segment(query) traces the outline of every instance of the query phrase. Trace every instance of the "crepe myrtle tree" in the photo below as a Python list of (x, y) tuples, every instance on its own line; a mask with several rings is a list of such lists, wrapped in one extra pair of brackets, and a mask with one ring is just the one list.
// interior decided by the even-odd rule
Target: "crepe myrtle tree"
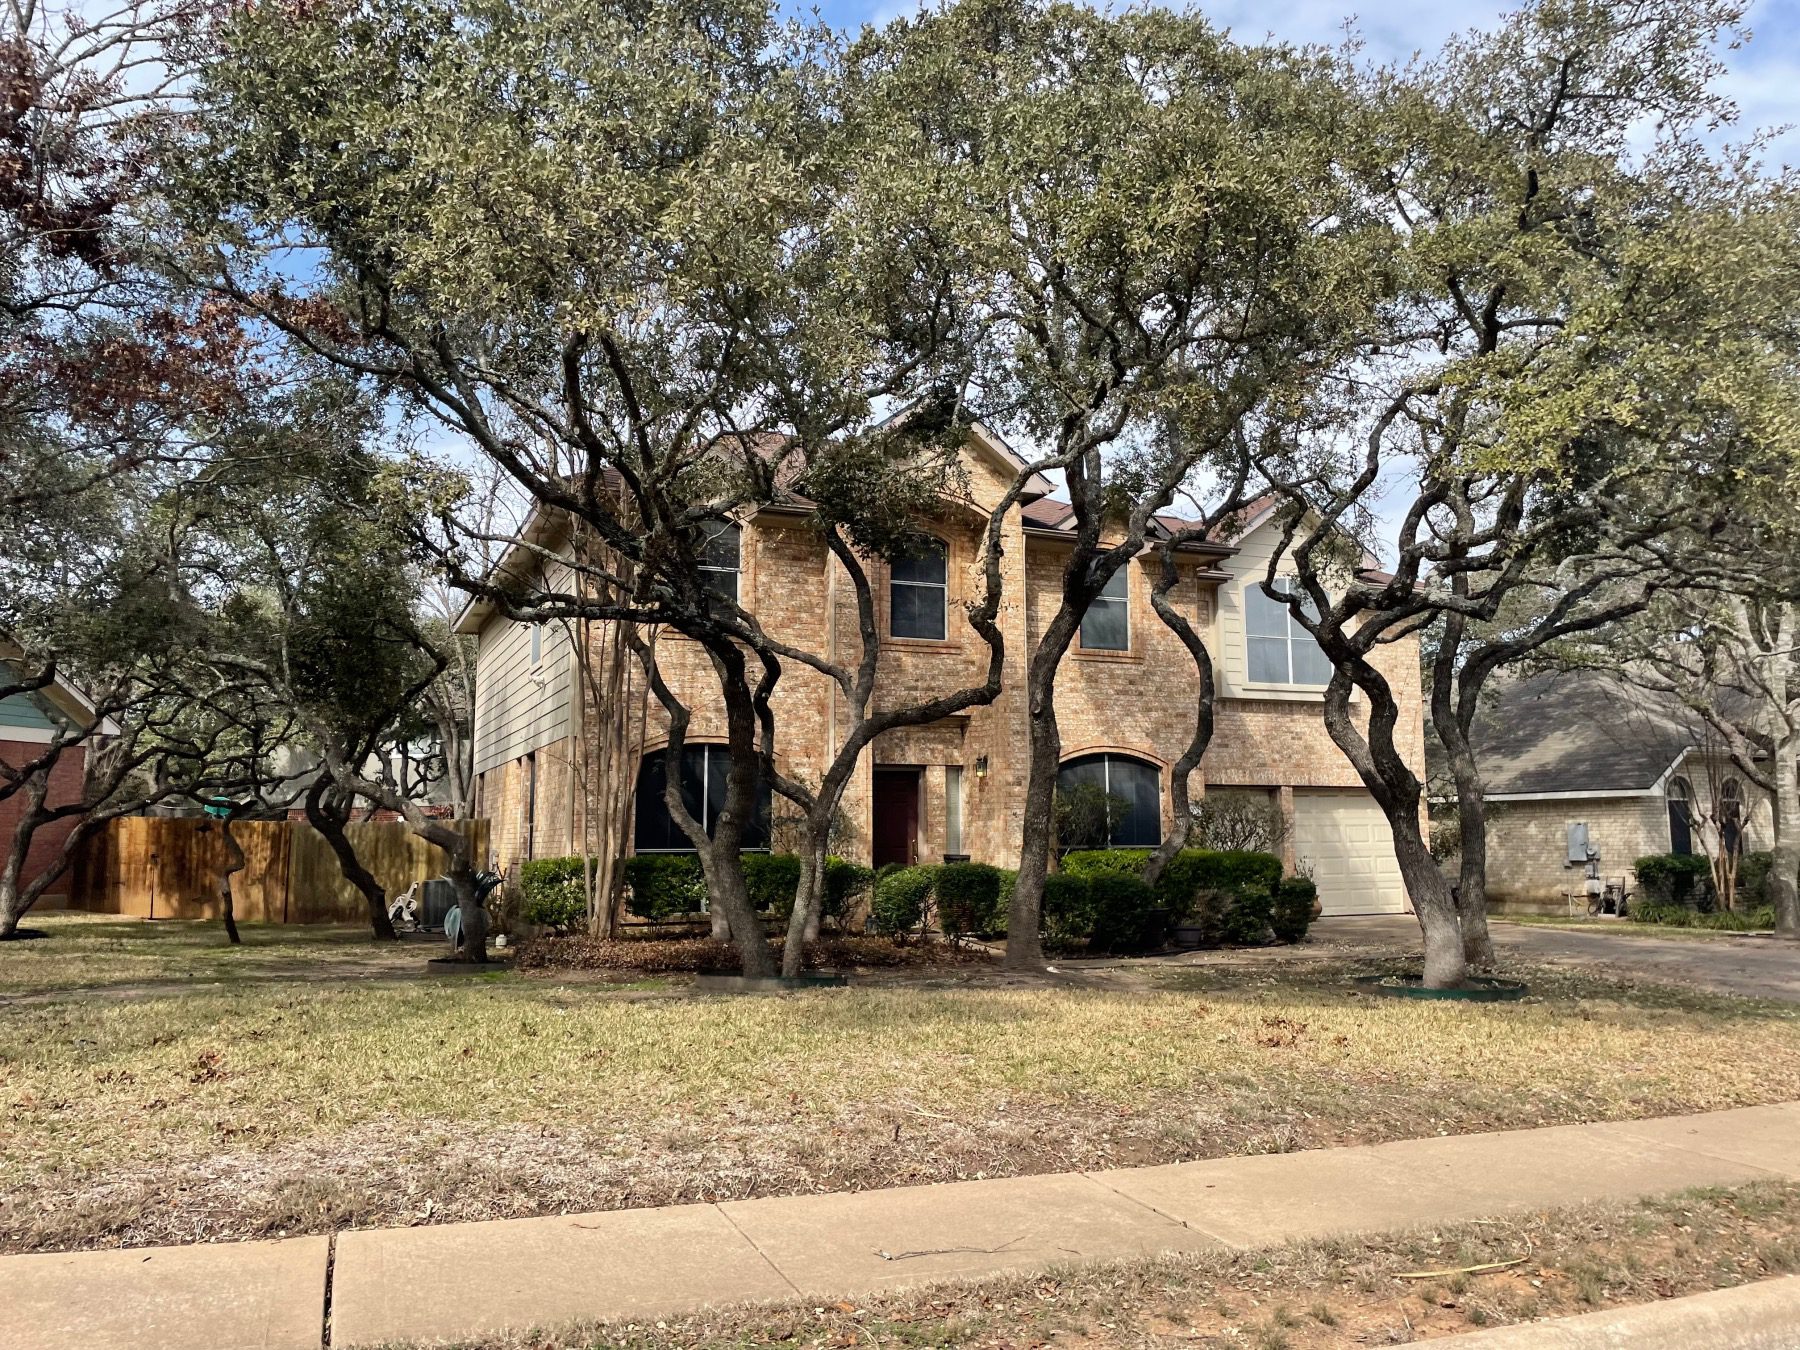
[(1012, 897), (1006, 960), (1014, 968), (1042, 964), (1039, 921), (1061, 747), (1055, 700), (1055, 676), (1092, 602), (1143, 547), (1153, 521), (1192, 472), (1277, 385), (1330, 350), (1378, 269), (1337, 151), (1353, 116), (1327, 59), (1317, 53), (1238, 45), (1199, 18), (1154, 10), (1104, 17), (1080, 6), (975, 0), (865, 36), (863, 59), (913, 117), (908, 137), (943, 217), (964, 216), (993, 274), (979, 396), (994, 423), (1015, 428), (1064, 474), (1074, 529), (1056, 603), (1027, 659), (1028, 769), (1019, 875)]
[[(517, 619), (628, 623), (672, 629), (702, 645), (721, 680), (731, 754), (727, 809), (701, 855), (714, 904), (740, 938), (755, 932), (738, 854), (765, 754), (768, 696), (786, 654), (760, 644), (742, 608), (721, 601), (700, 568), (714, 531), (781, 495), (879, 425), (877, 406), (935, 388), (965, 363), (951, 344), (981, 269), (960, 236), (925, 208), (924, 183), (897, 140), (863, 114), (844, 116), (841, 45), (826, 31), (781, 23), (761, 2), (714, 0), (703, 8), (550, 0), (521, 5), (377, 0), (246, 10), (203, 32), (192, 139), (177, 148), (189, 271), (263, 316), (289, 340), (446, 424), (519, 487), (540, 522), (561, 517), (582, 533), (583, 549), (553, 553), (524, 535), (449, 518), (443, 559), (454, 582)], [(302, 285), (279, 259), (296, 240), (314, 252), (317, 279)], [(507, 575), (486, 576), (479, 554), (517, 544)], [(767, 963), (759, 941), (743, 943), (747, 971)]]
[[(1739, 18), (1731, 5), (1657, 3), (1625, 6), (1531, 5), (1488, 34), (1458, 40), (1427, 66), (1377, 78), (1372, 95), (1385, 110), (1362, 172), (1391, 216), (1405, 225), (1400, 296), (1345, 379), (1347, 422), (1357, 433), (1287, 447), (1265, 459), (1265, 473), (1287, 504), (1284, 541), (1263, 584), (1319, 643), (1334, 670), (1323, 699), (1326, 726), (1390, 821), (1398, 861), (1425, 935), (1425, 983), (1447, 988), (1493, 958), (1484, 915), (1482, 790), (1467, 734), (1484, 685), (1496, 670), (1545, 645), (1641, 608), (1672, 537), (1703, 524), (1717, 509), (1682, 488), (1717, 457), (1706, 429), (1733, 387), (1709, 375), (1739, 277), (1698, 286), (1708, 248), (1732, 228), (1747, 187), (1697, 151), (1691, 129), (1727, 111), (1708, 85), (1717, 70), (1709, 45)], [(1432, 718), (1456, 779), (1465, 850), (1461, 905), (1430, 858), (1420, 823), (1421, 785), (1401, 748), (1401, 700), (1374, 658), (1382, 646), (1423, 634), (1436, 623)], [(1391, 576), (1361, 571), (1353, 538), (1384, 478), (1402, 464), (1407, 490)], [(1660, 126), (1655, 146), (1634, 156), (1626, 151), (1632, 129), (1653, 118)], [(1295, 571), (1299, 585), (1277, 589), (1278, 572)], [(1353, 717), (1353, 690), (1367, 709)]]

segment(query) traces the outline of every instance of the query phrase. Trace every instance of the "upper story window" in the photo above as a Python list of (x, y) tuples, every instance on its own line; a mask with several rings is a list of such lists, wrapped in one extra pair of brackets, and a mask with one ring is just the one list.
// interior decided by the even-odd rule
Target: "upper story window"
[(931, 536), (916, 536), (907, 546), (904, 553), (894, 558), (890, 568), (890, 634), (895, 637), (943, 640), (947, 634), (947, 547), (943, 541)]
[(543, 629), (542, 621), (532, 623), (530, 634), (530, 661), (533, 666), (539, 664), (542, 658), (543, 645), (542, 641)]
[[(1331, 663), (1286, 604), (1265, 594), (1258, 582), (1246, 588), (1246, 622), (1249, 681), (1259, 683), (1320, 687), (1329, 683), (1333, 673)], [(1295, 582), (1290, 578), (1278, 578), (1272, 585), (1283, 595), (1297, 594)]]
[[(661, 750), (644, 755), (636, 783), (634, 844), (637, 852), (692, 852), (694, 846), (668, 810), (666, 798), (666, 754)], [(730, 758), (727, 746), (706, 744), (683, 746), (680, 774), (680, 795), (687, 812), (703, 825), (709, 837), (713, 836), (726, 801)], [(741, 845), (747, 849), (768, 848), (771, 797), (767, 782), (759, 781), (755, 797), (755, 817), (745, 825)]]
[(739, 580), (741, 568), (741, 529), (737, 524), (729, 522), (712, 522), (704, 526), (704, 536), (699, 554), (698, 567), (702, 583), (719, 595), (735, 603), (739, 601)]
[(1123, 565), (1111, 577), (1083, 615), (1080, 628), (1080, 646), (1082, 650), (1123, 651), (1129, 650), (1129, 568)]

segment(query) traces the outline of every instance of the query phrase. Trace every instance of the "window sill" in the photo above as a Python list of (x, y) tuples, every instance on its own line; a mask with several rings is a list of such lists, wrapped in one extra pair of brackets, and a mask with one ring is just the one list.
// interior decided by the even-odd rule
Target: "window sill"
[(943, 652), (950, 653), (965, 651), (965, 643), (961, 640), (902, 637), (889, 634), (880, 639), (881, 648), (898, 651)]
[(1068, 653), (1072, 659), (1105, 662), (1118, 662), (1141, 663), (1145, 660), (1143, 652), (1130, 650), (1086, 649), (1075, 647)]

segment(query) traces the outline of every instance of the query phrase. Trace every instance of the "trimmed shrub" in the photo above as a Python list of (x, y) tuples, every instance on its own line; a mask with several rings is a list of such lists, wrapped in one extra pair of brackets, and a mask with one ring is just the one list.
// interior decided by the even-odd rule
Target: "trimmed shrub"
[(877, 931), (890, 936), (904, 935), (917, 929), (920, 925), (940, 867), (934, 864), (899, 868), (877, 875), (871, 913)]
[(796, 854), (745, 854), (742, 859), (747, 891), (752, 908), (756, 911), (786, 915), (791, 912), (795, 901), (801, 870), (800, 860)]
[(1087, 878), (1094, 918), (1090, 941), (1092, 950), (1126, 952), (1151, 950), (1164, 944), (1170, 913), (1160, 906), (1156, 892), (1138, 877), (1102, 870)]
[(1090, 936), (1094, 928), (1095, 914), (1093, 894), (1087, 877), (1064, 871), (1047, 875), (1044, 882), (1040, 915), (1041, 929), (1045, 943), (1054, 950), (1067, 951)]
[(825, 894), (821, 917), (841, 926), (847, 918), (858, 897), (868, 893), (874, 884), (875, 872), (866, 866), (832, 855), (826, 859), (824, 881)]
[(1001, 870), (987, 864), (972, 862), (944, 864), (937, 871), (935, 890), (938, 923), (944, 934), (953, 941), (969, 935), (993, 931), (1002, 882)]
[(1673, 927), (1732, 932), (1754, 931), (1772, 929), (1776, 923), (1773, 906), (1762, 906), (1753, 910), (1724, 911), (1704, 913), (1679, 905), (1644, 904), (1631, 907), (1628, 918), (1640, 923)]
[[(1275, 855), (1261, 852), (1182, 849), (1171, 860), (1155, 887), (1159, 902), (1178, 923), (1194, 914), (1197, 893), (1207, 890), (1255, 892), (1264, 891), (1272, 894), (1282, 877), (1281, 861)], [(1089, 877), (1103, 873), (1140, 878), (1152, 851), (1146, 849), (1081, 850), (1067, 854), (1062, 861), (1063, 871)]]
[(653, 922), (663, 922), (681, 916), (703, 912), (706, 905), (706, 889), (703, 871), (698, 857), (690, 854), (640, 854), (626, 860), (624, 872), (629, 891), (625, 906), (632, 915)]
[(559, 934), (572, 933), (585, 927), (588, 917), (584, 878), (584, 859), (578, 856), (534, 859), (522, 863), (519, 872), (519, 885), (523, 900), (521, 914), (526, 922)]
[(1017, 880), (1017, 871), (1013, 869), (997, 869), (1000, 877), (999, 893), (996, 899), (995, 909), (988, 935), (995, 936), (1004, 936), (1008, 927), (1012, 899)]
[(1316, 884), (1310, 878), (1295, 876), (1282, 879), (1276, 889), (1271, 924), (1276, 940), (1285, 943), (1296, 943), (1303, 940), (1311, 923), (1317, 894)]
[(1233, 945), (1263, 945), (1270, 939), (1276, 897), (1273, 892), (1256, 887), (1244, 887), (1223, 891), (1230, 899), (1223, 917), (1222, 928), (1224, 942)]
[(1767, 851), (1751, 851), (1743, 854), (1739, 859), (1736, 888), (1736, 907), (1741, 910), (1754, 910), (1766, 904), (1773, 905), (1768, 892), (1768, 880), (1773, 868), (1773, 854)]
[(1710, 867), (1707, 859), (1698, 855), (1660, 854), (1641, 857), (1635, 860), (1634, 869), (1640, 887), (1652, 906), (1674, 905), (1704, 910), (1710, 908)]

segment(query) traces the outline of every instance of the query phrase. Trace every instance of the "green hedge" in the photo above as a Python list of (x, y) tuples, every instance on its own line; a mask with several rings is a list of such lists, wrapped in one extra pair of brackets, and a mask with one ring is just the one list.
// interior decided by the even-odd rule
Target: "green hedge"
[(1705, 910), (1711, 908), (1710, 865), (1705, 857), (1697, 855), (1661, 854), (1639, 857), (1633, 864), (1639, 887), (1651, 906), (1673, 905)]
[(1090, 938), (1095, 925), (1096, 911), (1089, 878), (1064, 871), (1051, 874), (1045, 878), (1040, 911), (1040, 924), (1044, 941), (1053, 951), (1068, 951)]
[(984, 863), (960, 862), (939, 866), (934, 881), (938, 923), (943, 933), (954, 940), (966, 936), (991, 933), (1004, 926), (1004, 917), (999, 911), (1004, 878), (1002, 870)]
[(762, 913), (776, 913), (785, 915), (791, 912), (796, 898), (801, 869), (799, 856), (792, 854), (745, 854), (742, 859), (747, 891), (753, 909)]
[(1093, 915), (1089, 946), (1091, 950), (1111, 952), (1136, 952), (1150, 950), (1164, 945), (1170, 920), (1169, 911), (1160, 904), (1156, 891), (1136, 876), (1100, 869), (1086, 878)]
[(1317, 887), (1310, 878), (1296, 876), (1283, 879), (1276, 888), (1271, 924), (1275, 937), (1282, 943), (1296, 943), (1304, 940), (1312, 919), (1317, 896)]
[(528, 860), (519, 869), (519, 883), (523, 901), (522, 916), (527, 922), (561, 934), (571, 933), (586, 927), (588, 916), (584, 878), (584, 859), (578, 856)]
[(1736, 887), (1736, 908), (1753, 910), (1766, 904), (1772, 905), (1773, 901), (1768, 889), (1768, 881), (1773, 868), (1773, 855), (1767, 851), (1751, 851), (1743, 854), (1739, 860)]
[(905, 935), (919, 928), (940, 867), (936, 865), (918, 865), (884, 870), (877, 875), (871, 912), (876, 931), (891, 936)]
[[(1194, 913), (1195, 896), (1202, 891), (1251, 892), (1260, 891), (1272, 894), (1283, 876), (1280, 858), (1264, 852), (1183, 849), (1171, 859), (1156, 887), (1159, 904), (1179, 922)], [(1079, 876), (1093, 876), (1101, 873), (1139, 877), (1152, 852), (1147, 849), (1075, 850), (1062, 859), (1062, 871)]]
[(625, 860), (624, 874), (629, 890), (626, 902), (627, 911), (639, 918), (654, 922), (663, 922), (685, 915), (699, 913), (706, 908), (706, 888), (703, 871), (698, 856), (690, 854), (640, 854)]
[(835, 856), (827, 857), (825, 868), (825, 896), (821, 916), (838, 925), (842, 925), (859, 896), (869, 893), (874, 883), (874, 871), (869, 867)]

